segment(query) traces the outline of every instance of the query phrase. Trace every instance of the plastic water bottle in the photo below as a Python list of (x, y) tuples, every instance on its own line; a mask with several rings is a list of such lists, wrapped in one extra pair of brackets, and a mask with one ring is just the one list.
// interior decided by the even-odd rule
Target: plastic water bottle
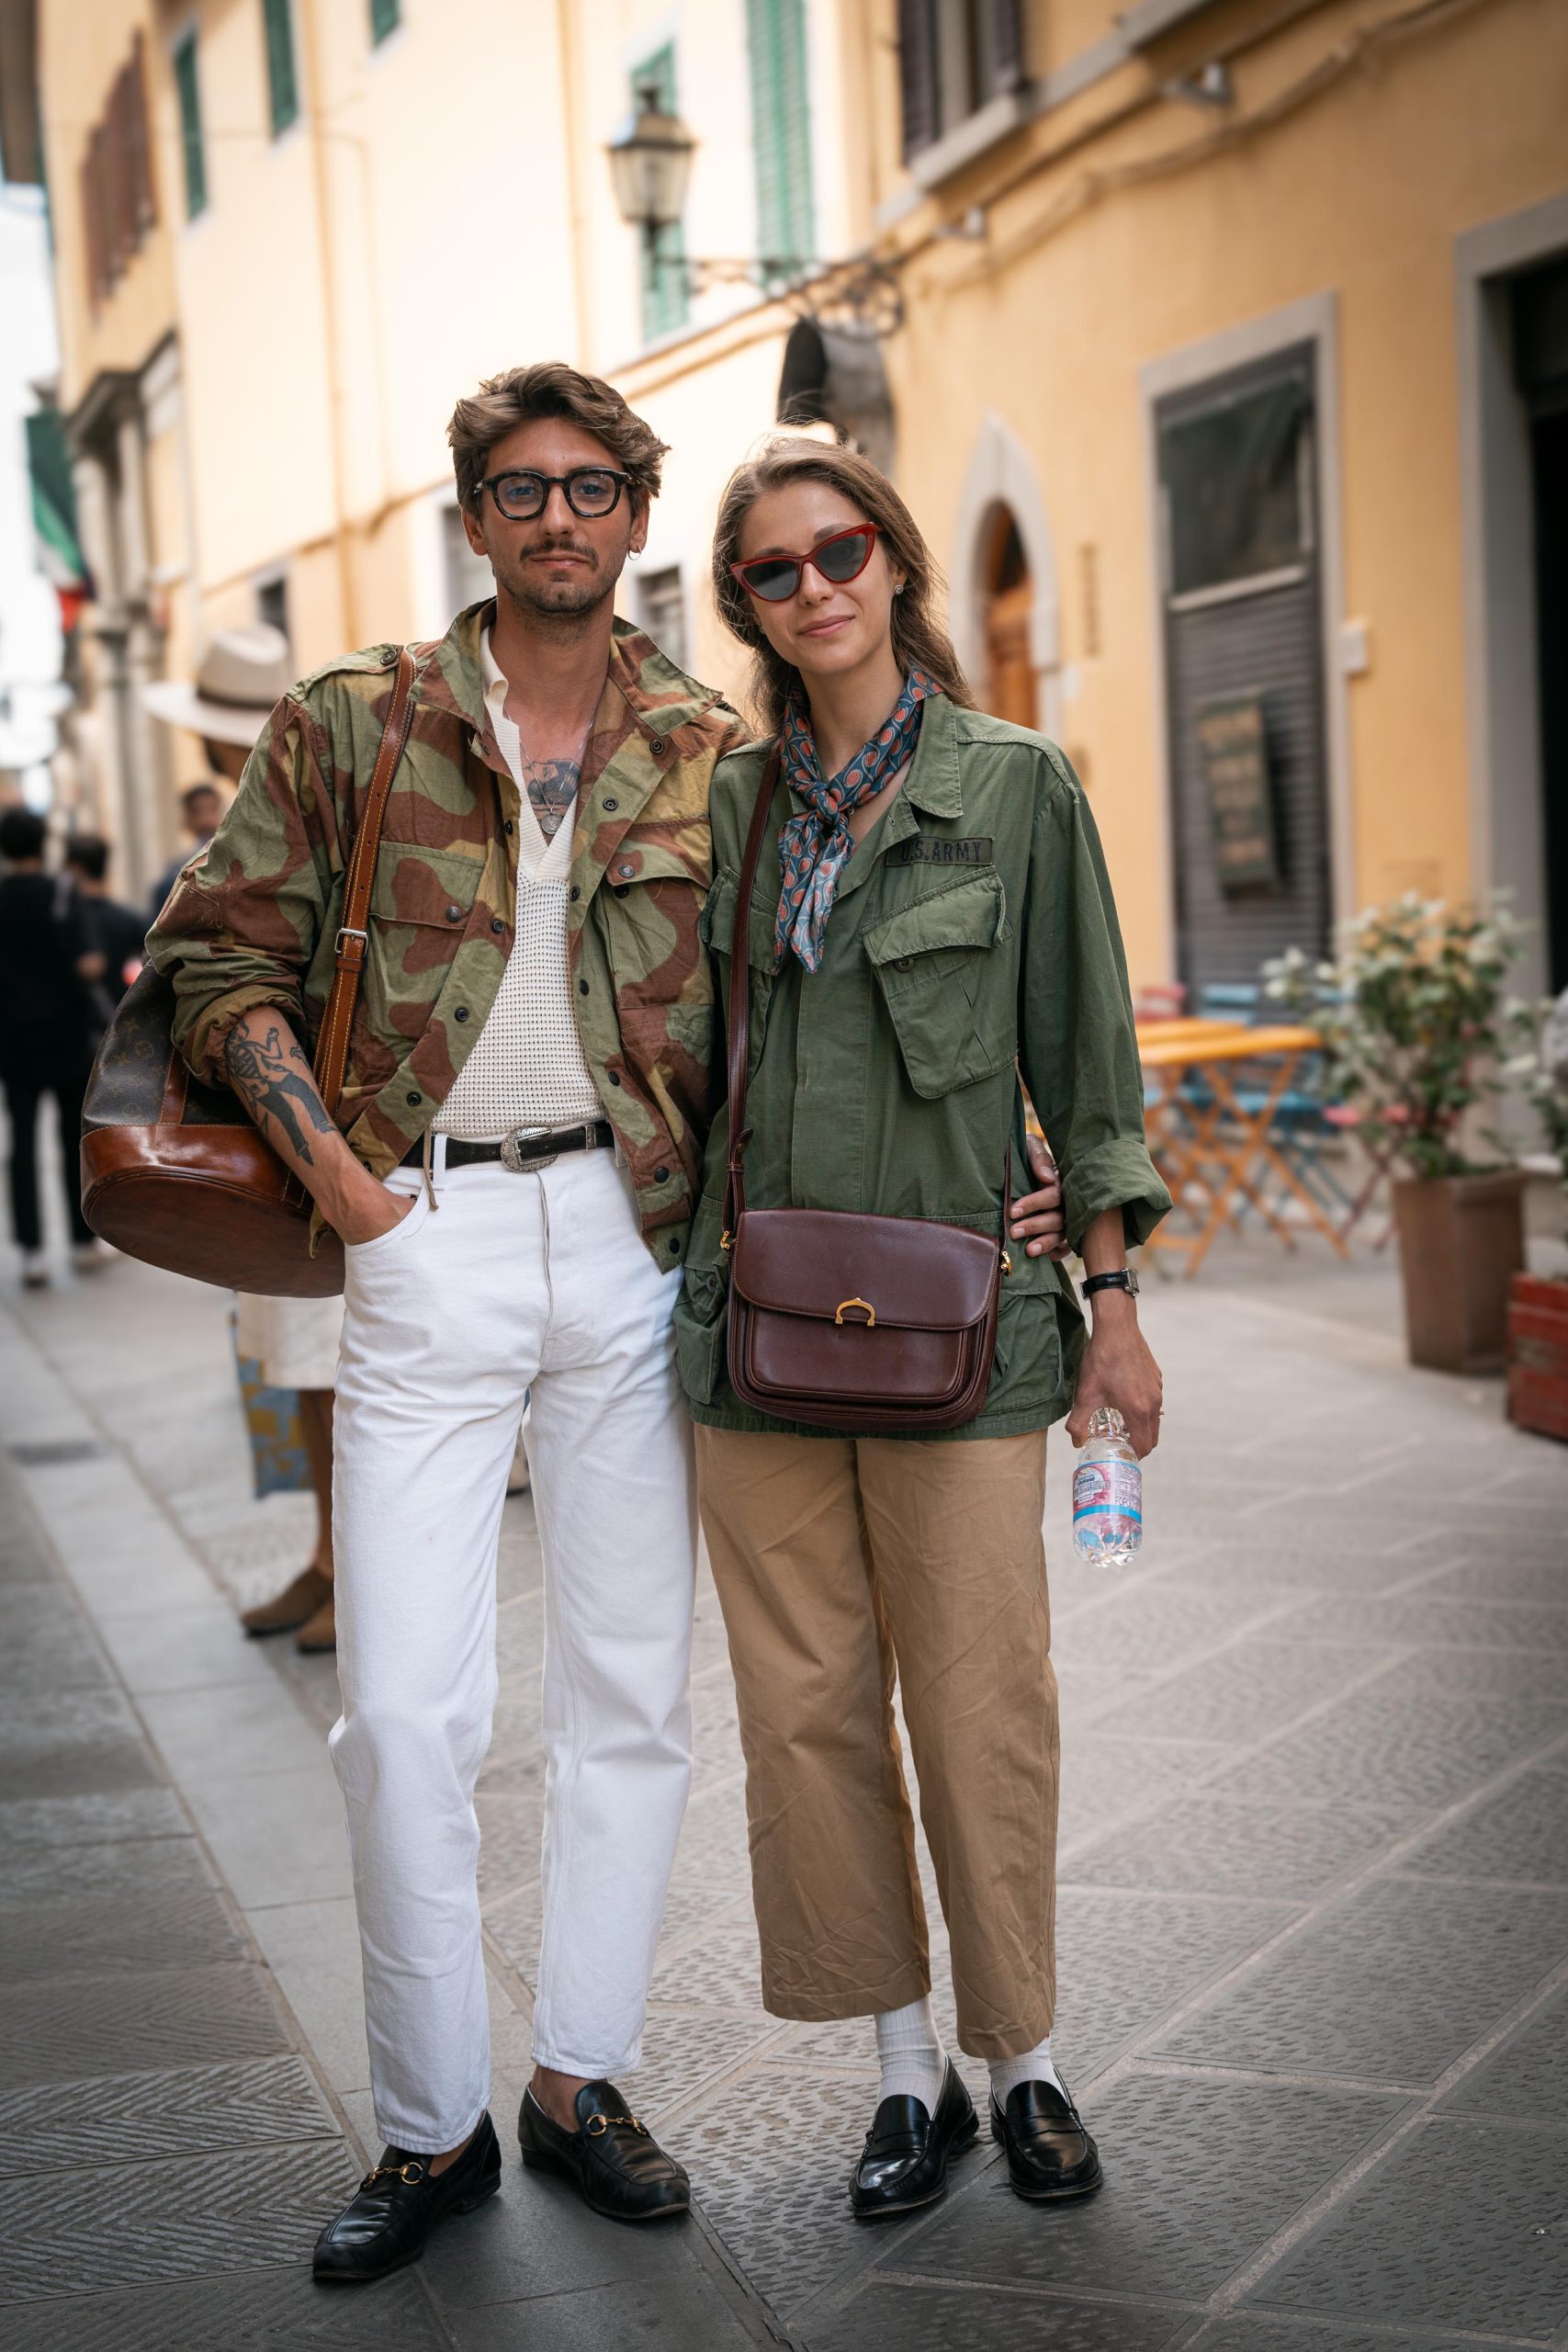
[(1073, 1492), (1073, 1530), (1075, 1549), (1081, 1558), (1099, 1565), (1122, 1567), (1131, 1561), (1142, 1540), (1142, 1477), (1140, 1463), (1128, 1439), (1123, 1417), (1114, 1408), (1100, 1407), (1090, 1415), (1087, 1440), (1075, 1472)]

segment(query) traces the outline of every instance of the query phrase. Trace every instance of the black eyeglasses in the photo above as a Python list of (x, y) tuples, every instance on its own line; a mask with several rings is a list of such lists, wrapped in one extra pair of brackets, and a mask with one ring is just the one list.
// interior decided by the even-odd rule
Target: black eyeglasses
[(509, 470), (483, 480), (478, 487), (490, 492), (500, 513), (507, 519), (520, 521), (534, 519), (543, 512), (553, 487), (560, 487), (572, 512), (582, 519), (600, 519), (614, 511), (624, 489), (631, 489), (631, 477), (624, 472), (599, 467), (583, 467), (558, 478), (529, 470)]
[(878, 536), (876, 525), (867, 523), (850, 528), (821, 540), (813, 550), (799, 556), (778, 554), (730, 564), (731, 573), (756, 596), (770, 603), (786, 601), (796, 594), (807, 563), (832, 584), (844, 584), (858, 576), (869, 564)]

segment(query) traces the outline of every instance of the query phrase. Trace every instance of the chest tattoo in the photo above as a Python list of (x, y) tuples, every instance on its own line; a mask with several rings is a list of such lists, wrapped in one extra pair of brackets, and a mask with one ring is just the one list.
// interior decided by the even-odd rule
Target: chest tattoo
[(579, 785), (581, 763), (566, 760), (525, 760), (523, 770), (529, 799), (543, 836), (547, 841), (553, 839), (574, 801)]

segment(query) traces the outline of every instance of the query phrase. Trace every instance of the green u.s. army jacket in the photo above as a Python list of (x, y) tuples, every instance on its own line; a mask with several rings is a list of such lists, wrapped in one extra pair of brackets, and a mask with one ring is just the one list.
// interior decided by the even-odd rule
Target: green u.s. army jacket
[[(901, 789), (857, 848), (838, 884), (819, 970), (808, 977), (792, 953), (775, 967), (775, 923), (782, 885), (778, 836), (798, 802), (779, 780), (743, 929), (750, 1007), (746, 1179), (748, 1205), (809, 1207), (940, 1221), (998, 1235), (1010, 1132), (1016, 1193), (1028, 1191), (1021, 1076), (1061, 1171), (1066, 1235), (1075, 1247), (1101, 1212), (1120, 1207), (1129, 1245), (1142, 1245), (1171, 1204), (1145, 1148), (1140, 1067), (1117, 917), (1094, 820), (1070, 765), (1043, 737), (934, 695), (923, 703), (919, 742)], [(1044, 1428), (1070, 1409), (1084, 1329), (1073, 1283), (1063, 1266), (1015, 1246), (1002, 1292), (993, 1376), (981, 1416), (945, 1437), (1009, 1437)], [(761, 1431), (794, 1428), (740, 1404), (727, 1377), (728, 1264), (721, 1229), (729, 1132), (727, 1110), (713, 1125), (675, 1328), (680, 1371), (694, 1419), (714, 1428)], [(716, 875), (703, 923), (732, 1002), (732, 955), (743, 847), (765, 765), (763, 746), (728, 757), (715, 778), (711, 807)]]
[[(617, 620), (606, 684), (582, 766), (569, 882), (568, 960), (583, 1056), (634, 1178), (644, 1238), (659, 1264), (673, 1269), (685, 1250), (711, 1105), (715, 1018), (712, 967), (697, 929), (712, 871), (707, 801), (714, 765), (747, 731), (716, 694), (682, 675), (641, 632)], [(513, 936), (519, 795), (486, 712), (479, 663), (479, 635), (494, 615), (488, 602), (460, 614), (443, 640), (416, 646), (415, 708), (409, 745), (389, 797), (371, 903), (368, 947), (336, 1122), (365, 1165), (384, 1177), (422, 1136), (455, 1082), (494, 1001)], [(174, 978), (176, 1042), (198, 1077), (222, 1083), (228, 1034), (249, 1009), (276, 1005), (313, 1045), (330, 991), (345, 869), (391, 693), (397, 648), (384, 644), (329, 664), (279, 702), (256, 743), (234, 802), (210, 843), (184, 868), (148, 942), (152, 961)]]

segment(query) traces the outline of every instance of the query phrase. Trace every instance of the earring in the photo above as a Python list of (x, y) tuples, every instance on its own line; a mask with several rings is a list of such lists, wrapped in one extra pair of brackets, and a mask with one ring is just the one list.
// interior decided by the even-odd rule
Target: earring
[(895, 587), (894, 594), (896, 596), (902, 595), (905, 590), (906, 582), (900, 582)]

